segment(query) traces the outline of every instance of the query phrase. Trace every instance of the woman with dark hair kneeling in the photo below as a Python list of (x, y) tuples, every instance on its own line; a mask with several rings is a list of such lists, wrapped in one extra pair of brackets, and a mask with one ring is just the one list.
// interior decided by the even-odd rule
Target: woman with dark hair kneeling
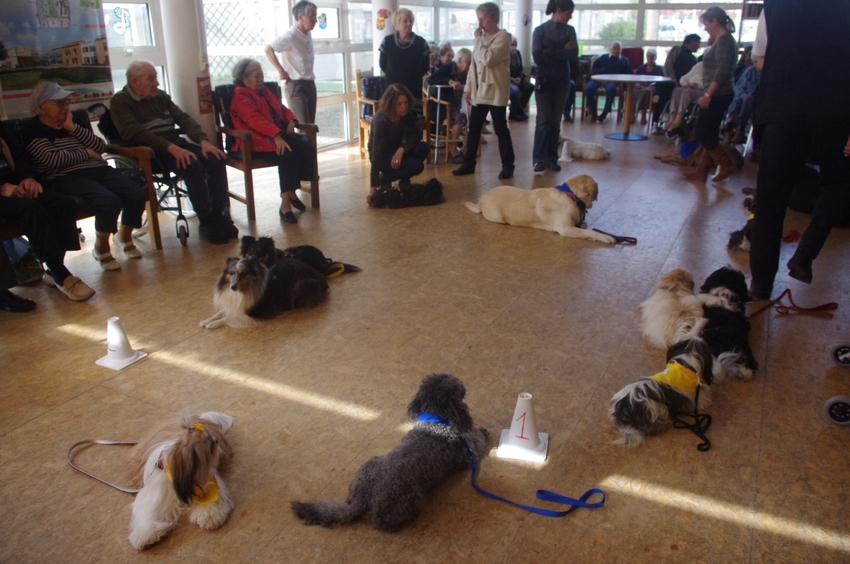
[[(260, 64), (252, 59), (242, 59), (237, 63), (232, 72), (235, 88), (230, 110), (235, 129), (251, 131), (252, 157), (275, 163), (278, 167), (281, 196), (279, 215), (283, 222), (293, 224), (298, 221), (291, 207), (304, 211), (306, 207), (295, 194), (302, 180), (313, 179), (316, 150), (305, 137), (295, 133), (296, 117), (269, 88), (264, 85), (264, 76)], [(240, 150), (241, 140), (237, 139), (234, 151)]]
[(429, 147), (421, 138), (421, 131), (414, 116), (410, 111), (413, 98), (409, 90), (401, 84), (392, 84), (387, 87), (379, 103), (379, 109), (374, 116), (371, 127), (370, 146), (371, 173), (370, 178), (370, 191), (366, 201), (371, 205), (371, 198), (379, 186), (389, 185), (397, 179), (402, 184), (409, 184), (411, 178), (421, 173), (424, 169), (424, 162), (428, 155)]

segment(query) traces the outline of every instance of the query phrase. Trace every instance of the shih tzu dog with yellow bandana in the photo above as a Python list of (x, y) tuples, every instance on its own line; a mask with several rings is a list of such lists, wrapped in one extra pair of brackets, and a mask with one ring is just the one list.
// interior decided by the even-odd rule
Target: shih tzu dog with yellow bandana
[[(629, 446), (636, 446), (642, 443), (646, 435), (656, 435), (667, 429), (678, 415), (691, 415), (710, 402), (709, 388), (713, 382), (713, 359), (711, 350), (704, 340), (692, 334), (675, 343), (668, 350), (665, 371), (650, 377), (644, 377), (624, 387), (613, 396), (609, 413), (622, 437), (615, 442)], [(701, 318), (693, 334), (697, 334), (705, 327), (706, 320)]]
[(131, 451), (132, 466), (136, 475), (136, 484), (142, 486), (133, 503), (129, 539), (134, 548), (141, 549), (158, 541), (169, 532), (184, 513), (188, 513), (190, 521), (203, 529), (214, 530), (225, 522), (233, 507), (230, 495), (219, 473), (230, 459), (232, 451), (225, 434), (234, 422), (234, 417), (218, 412), (207, 412), (197, 416), (185, 414), (156, 428)]

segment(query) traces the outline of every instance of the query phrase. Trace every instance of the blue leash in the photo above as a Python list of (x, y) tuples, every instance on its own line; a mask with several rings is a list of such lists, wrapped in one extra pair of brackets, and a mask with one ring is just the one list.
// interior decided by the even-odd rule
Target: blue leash
[[(569, 505), (570, 509), (563, 511), (557, 511), (520, 504), (488, 492), (476, 484), (476, 476), (478, 470), (475, 457), (467, 441), (461, 435), (461, 439), (469, 456), (472, 470), (471, 481), (472, 487), (480, 494), (491, 499), (507, 503), (534, 513), (550, 517), (563, 517), (579, 508), (597, 508), (602, 507), (606, 500), (606, 495), (601, 489), (593, 488), (584, 493), (578, 500), (546, 490), (539, 490), (535, 493), (538, 500)], [(442, 418), (422, 411), (417, 419), (420, 421), (450, 426), (449, 422)], [(588, 504), (587, 499), (596, 494), (602, 495), (602, 500)]]

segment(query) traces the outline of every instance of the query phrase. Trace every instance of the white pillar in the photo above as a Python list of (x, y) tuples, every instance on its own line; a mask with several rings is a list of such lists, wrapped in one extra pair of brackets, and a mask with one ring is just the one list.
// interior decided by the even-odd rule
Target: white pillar
[(533, 62), (531, 49), (532, 45), (532, 15), (533, 11), (532, 4), (532, 0), (516, 0), (515, 9), (515, 15), (516, 27), (514, 34), (517, 40), (517, 49), (522, 53), (524, 72), (530, 75), (530, 68)]
[(170, 94), (177, 105), (197, 121), (210, 139), (215, 137), (214, 118), (212, 113), (201, 113), (198, 78), (206, 79), (206, 86), (209, 87), (209, 73), (203, 21), (203, 8), (200, 0), (161, 0), (162, 20), (164, 36), (164, 43), (167, 47), (166, 54), (168, 83)]
[(379, 49), (385, 37), (394, 33), (395, 31), (392, 20), (392, 16), (398, 8), (398, 0), (373, 0), (371, 5), (372, 13), (373, 70), (375, 76), (380, 76), (381, 72), (379, 61), (380, 54)]

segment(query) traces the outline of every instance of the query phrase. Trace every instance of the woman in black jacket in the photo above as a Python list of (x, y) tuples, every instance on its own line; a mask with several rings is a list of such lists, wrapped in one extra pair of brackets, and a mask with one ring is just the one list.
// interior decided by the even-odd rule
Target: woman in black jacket
[(413, 96), (411, 103), (419, 110), (422, 106), (422, 98), (423, 76), (430, 70), (430, 49), (425, 39), (412, 32), (414, 17), (411, 11), (406, 9), (400, 9), (392, 15), (393, 24), (397, 31), (393, 34), (385, 37), (380, 47), (380, 53), (379, 64), (386, 77), (386, 85), (401, 84), (405, 86)]

